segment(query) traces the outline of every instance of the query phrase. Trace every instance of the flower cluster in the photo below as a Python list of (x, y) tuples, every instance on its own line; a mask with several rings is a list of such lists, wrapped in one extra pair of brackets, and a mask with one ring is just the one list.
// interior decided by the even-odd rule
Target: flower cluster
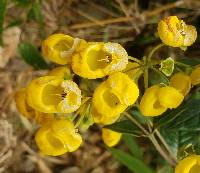
[[(74, 116), (74, 120), (77, 114), (81, 114), (84, 110), (83, 108), (85, 95), (81, 93), (79, 86), (73, 81), (73, 75), (75, 74), (83, 78), (94, 79), (109, 76), (107, 80), (103, 81), (95, 90), (93, 95), (91, 113), (93, 121), (96, 123), (104, 125), (113, 123), (119, 119), (121, 113), (129, 106), (133, 105), (139, 96), (139, 90), (134, 81), (129, 78), (129, 76), (122, 72), (126, 67), (128, 63), (128, 55), (126, 51), (121, 45), (116, 43), (88, 42), (82, 39), (74, 38), (70, 36), (62, 34), (54, 34), (47, 38), (42, 44), (42, 52), (45, 58), (60, 65), (67, 65), (63, 66), (57, 67), (49, 72), (44, 76), (33, 79), (27, 86), (16, 93), (15, 97), (17, 106), (22, 115), (30, 119), (34, 119), (41, 126), (37, 132), (35, 138), (36, 142), (42, 154), (55, 156), (74, 151), (81, 145), (82, 139), (76, 128), (77, 125), (70, 119), (70, 115)], [(121, 137), (121, 135), (113, 131), (104, 129), (102, 132), (103, 141), (109, 146), (115, 146)]]
[[(129, 56), (124, 48), (119, 43), (90, 42), (77, 38), (62, 34), (54, 34), (42, 42), (42, 52), (45, 58), (53, 62), (63, 66), (57, 67), (49, 72), (45, 75), (34, 79), (24, 88), (17, 92), (15, 96), (16, 104), (21, 114), (30, 119), (34, 119), (40, 126), (35, 136), (36, 143), (42, 154), (55, 156), (61, 155), (67, 152), (72, 152), (79, 148), (82, 142), (82, 138), (78, 131), (79, 124), (84, 123), (82, 115), (88, 111), (87, 105), (90, 105), (89, 114), (92, 118), (92, 122), (99, 124), (101, 126), (113, 124), (123, 118), (122, 114), (136, 103), (136, 105), (144, 116), (157, 116), (161, 115), (168, 109), (173, 109), (178, 107), (183, 101), (194, 85), (200, 84), (200, 66), (197, 66), (189, 72), (179, 72), (172, 75), (168, 85), (162, 83), (158, 83), (149, 87), (149, 83), (145, 76), (148, 72), (148, 68), (154, 68), (150, 60), (151, 56), (145, 56), (143, 60), (139, 60)], [(197, 35), (195, 27), (190, 25), (186, 25), (184, 21), (180, 20), (175, 16), (172, 16), (160, 21), (158, 25), (158, 32), (159, 36), (165, 45), (183, 48), (191, 45), (196, 39)], [(105, 144), (111, 147), (116, 145), (120, 140), (122, 134), (103, 127), (102, 130), (102, 138)], [(187, 161), (183, 160), (177, 168), (176, 173), (182, 173), (186, 170), (192, 169), (194, 173), (197, 168), (192, 168), (192, 166), (199, 164), (199, 156), (192, 156), (188, 158), (192, 162), (191, 167), (181, 166)], [(92, 82), (95, 86), (87, 95), (82, 87), (84, 84), (84, 78)], [(144, 79), (145, 91), (139, 89), (138, 80), (143, 73)], [(167, 73), (167, 77), (173, 73), (174, 65), (171, 61), (175, 61), (171, 58), (166, 62), (170, 61), (170, 70), (166, 69)], [(75, 83), (74, 76), (78, 78)], [(164, 68), (163, 62), (160, 69)], [(96, 81), (87, 79), (97, 79)], [(85, 87), (87, 90), (90, 86)]]

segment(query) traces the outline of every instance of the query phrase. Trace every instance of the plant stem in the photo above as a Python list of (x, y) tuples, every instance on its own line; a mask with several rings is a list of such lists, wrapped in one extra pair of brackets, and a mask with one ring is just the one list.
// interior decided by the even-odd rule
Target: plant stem
[(135, 119), (128, 113), (126, 112), (124, 112), (124, 115), (129, 119), (139, 128), (143, 131), (145, 135), (148, 135), (149, 134), (147, 130)]
[(156, 128), (155, 132), (158, 137), (162, 143), (165, 147), (166, 149), (169, 153), (176, 163), (177, 163), (177, 159), (176, 158), (172, 152), (170, 148), (165, 140), (158, 130)]
[(153, 67), (151, 67), (152, 71), (153, 69), (154, 71), (162, 76), (164, 77), (162, 78), (166, 78), (165, 79), (169, 84), (169, 79), (164, 75), (166, 74), (164, 74), (160, 71), (157, 69)]
[(124, 112), (124, 115), (133, 122), (136, 126), (140, 128), (144, 133), (151, 141), (152, 142), (156, 149), (164, 159), (168, 161), (168, 163), (169, 163), (174, 166), (176, 163), (176, 162), (173, 157), (172, 159), (168, 154), (160, 145), (157, 141), (154, 135), (155, 134), (152, 134), (145, 129), (141, 124), (128, 113), (126, 112)]
[(128, 59), (129, 59), (133, 61), (139, 63), (137, 64), (141, 64), (141, 61), (139, 59), (129, 56), (128, 55)]
[(181, 62), (175, 61), (174, 63), (179, 66), (182, 66), (188, 68), (193, 68), (189, 65), (185, 64)]
[(162, 43), (160, 44), (159, 44), (151, 50), (148, 56), (147, 57), (147, 61), (150, 62), (152, 57), (155, 52), (163, 46), (166, 44)]
[(175, 164), (176, 166), (176, 162), (170, 157), (168, 155), (159, 144), (156, 139), (154, 135), (149, 135), (149, 138), (157, 150), (165, 160), (169, 161), (167, 162), (174, 166)]

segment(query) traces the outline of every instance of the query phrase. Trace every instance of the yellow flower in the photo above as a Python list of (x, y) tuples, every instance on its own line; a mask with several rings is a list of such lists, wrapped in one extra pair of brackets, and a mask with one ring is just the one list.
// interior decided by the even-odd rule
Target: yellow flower
[(122, 71), (126, 66), (128, 62), (128, 55), (126, 51), (120, 44), (114, 43), (89, 43), (87, 47), (83, 50), (75, 54), (72, 58), (72, 69), (74, 73), (82, 77), (90, 79), (102, 78), (103, 77), (117, 71)]
[(29, 106), (26, 101), (26, 90), (27, 89), (23, 88), (22, 89), (16, 92), (15, 95), (15, 100), (16, 106), (20, 113), (24, 116), (28, 118), (33, 118), (35, 116), (35, 112), (34, 109)]
[(32, 119), (34, 119), (37, 123), (42, 124), (46, 123), (53, 120), (54, 119), (54, 115), (52, 114), (48, 114), (40, 112), (35, 110), (27, 104), (26, 97), (26, 90), (27, 89), (23, 88), (22, 89), (17, 92), (16, 91), (15, 98), (16, 105), (20, 113), (27, 118)]
[(164, 107), (171, 108), (169, 109), (176, 108), (181, 104), (184, 99), (184, 98), (183, 94), (178, 91), (178, 90), (174, 88), (169, 86), (165, 86), (165, 87), (160, 88), (158, 94), (158, 99), (160, 104)]
[(175, 74), (171, 77), (170, 82), (170, 86), (171, 86), (175, 88), (185, 96), (190, 92), (191, 88), (191, 80), (190, 76), (187, 75), (183, 73), (180, 72)]
[(47, 73), (47, 76), (59, 76), (63, 78), (64, 79), (68, 79), (72, 77), (71, 71), (70, 71), (69, 67), (65, 66), (59, 66), (61, 67), (57, 67), (53, 69)]
[(193, 155), (189, 156), (179, 162), (175, 169), (175, 173), (199, 173), (200, 171), (200, 155)]
[(116, 72), (109, 76), (107, 80), (101, 83), (95, 90), (93, 96), (93, 109), (92, 113), (93, 113), (94, 122), (99, 123), (106, 124), (110, 124), (116, 121), (122, 112), (129, 106), (135, 103), (139, 95), (139, 90), (136, 84), (125, 74), (120, 72)]
[(195, 27), (191, 25), (186, 25), (184, 21), (177, 18), (177, 16), (170, 16), (160, 21), (158, 25), (158, 32), (159, 36), (163, 43), (164, 43), (167, 45), (174, 47), (184, 47), (191, 46), (195, 41), (197, 37), (197, 32)]
[(50, 36), (45, 40), (43, 41), (42, 46), (42, 52), (44, 56), (45, 57), (49, 59), (49, 60), (58, 64), (64, 65), (70, 62), (71, 62), (71, 57), (75, 51), (78, 51), (82, 49), (87, 44), (86, 41), (82, 40), (83, 39), (74, 38), (68, 35), (62, 34), (54, 34)]
[(36, 143), (40, 150), (42, 154), (47, 155), (56, 156), (61, 155), (67, 152), (72, 152), (78, 149), (82, 142), (82, 139), (79, 133), (77, 133), (73, 123), (67, 120), (55, 120), (53, 121), (43, 125), (37, 132), (35, 137)]
[(104, 142), (107, 146), (112, 147), (118, 144), (121, 138), (122, 134), (108, 129), (104, 128), (102, 130), (102, 138)]
[(140, 109), (141, 113), (145, 116), (156, 116), (160, 115), (166, 111), (167, 109), (167, 108), (161, 105), (158, 98), (158, 95), (160, 87), (159, 85), (155, 85), (151, 87), (146, 90), (141, 100), (140, 105)]
[(35, 79), (31, 81), (27, 88), (27, 100), (29, 105), (35, 109), (41, 112), (48, 113), (70, 113), (75, 111), (80, 107), (81, 103), (81, 92), (77, 85), (77, 84), (70, 80), (65, 80), (62, 78), (57, 77), (59, 76), (43, 76), (45, 77), (40, 77)]
[(200, 84), (200, 66), (197, 66), (192, 72), (190, 76), (191, 78), (192, 84), (195, 85)]

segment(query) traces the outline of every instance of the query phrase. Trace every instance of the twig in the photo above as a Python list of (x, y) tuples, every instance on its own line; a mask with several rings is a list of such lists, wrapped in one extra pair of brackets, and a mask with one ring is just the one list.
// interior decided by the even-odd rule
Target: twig
[[(115, 23), (128, 22), (137, 18), (133, 16), (131, 17), (123, 17), (108, 19), (99, 21), (98, 24), (93, 22), (89, 22), (77, 24), (71, 26), (70, 29), (79, 29), (83, 28), (94, 27), (100, 25), (100, 26), (103, 25), (111, 24)], [(140, 15), (145, 17), (143, 18), (151, 17), (156, 15), (162, 12), (166, 11), (170, 9), (175, 8), (183, 4), (184, 2), (181, 0), (174, 3), (171, 3), (159, 8), (152, 11), (147, 11), (143, 12), (144, 13)]]

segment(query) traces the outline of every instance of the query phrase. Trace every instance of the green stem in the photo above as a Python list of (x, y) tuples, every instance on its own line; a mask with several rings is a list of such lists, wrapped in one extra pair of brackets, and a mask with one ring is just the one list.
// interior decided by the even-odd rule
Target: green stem
[(162, 78), (166, 78), (165, 79), (168, 83), (169, 85), (169, 80), (162, 72), (157, 69), (153, 67), (150, 68), (160, 75), (164, 77)]
[(175, 64), (179, 66), (181, 66), (187, 68), (193, 68), (189, 65), (185, 64), (181, 62), (175, 61)]
[(163, 137), (157, 129), (156, 128), (155, 133), (158, 137), (164, 146), (171, 156), (176, 163), (177, 163), (177, 159), (176, 158), (172, 152), (169, 146)]
[(137, 127), (141, 129), (146, 136), (150, 139), (152, 143), (155, 147), (156, 149), (161, 155), (164, 159), (168, 161), (168, 163), (169, 163), (174, 166), (177, 163), (170, 157), (169, 156), (167, 152), (166, 154), (166, 151), (160, 146), (155, 137), (154, 134), (149, 133), (141, 124), (128, 113), (126, 112), (124, 112), (124, 115), (134, 123)]
[(147, 61), (150, 62), (152, 57), (155, 52), (163, 46), (166, 44), (162, 43), (158, 45), (152, 49), (147, 57)]
[(169, 164), (175, 166), (176, 164), (176, 162), (170, 157), (168, 155), (159, 144), (156, 139), (154, 135), (150, 135), (149, 138), (157, 150), (166, 161), (168, 161)]
[(139, 64), (141, 64), (141, 61), (139, 59), (129, 56), (128, 55), (128, 59), (129, 59), (138, 63)]

